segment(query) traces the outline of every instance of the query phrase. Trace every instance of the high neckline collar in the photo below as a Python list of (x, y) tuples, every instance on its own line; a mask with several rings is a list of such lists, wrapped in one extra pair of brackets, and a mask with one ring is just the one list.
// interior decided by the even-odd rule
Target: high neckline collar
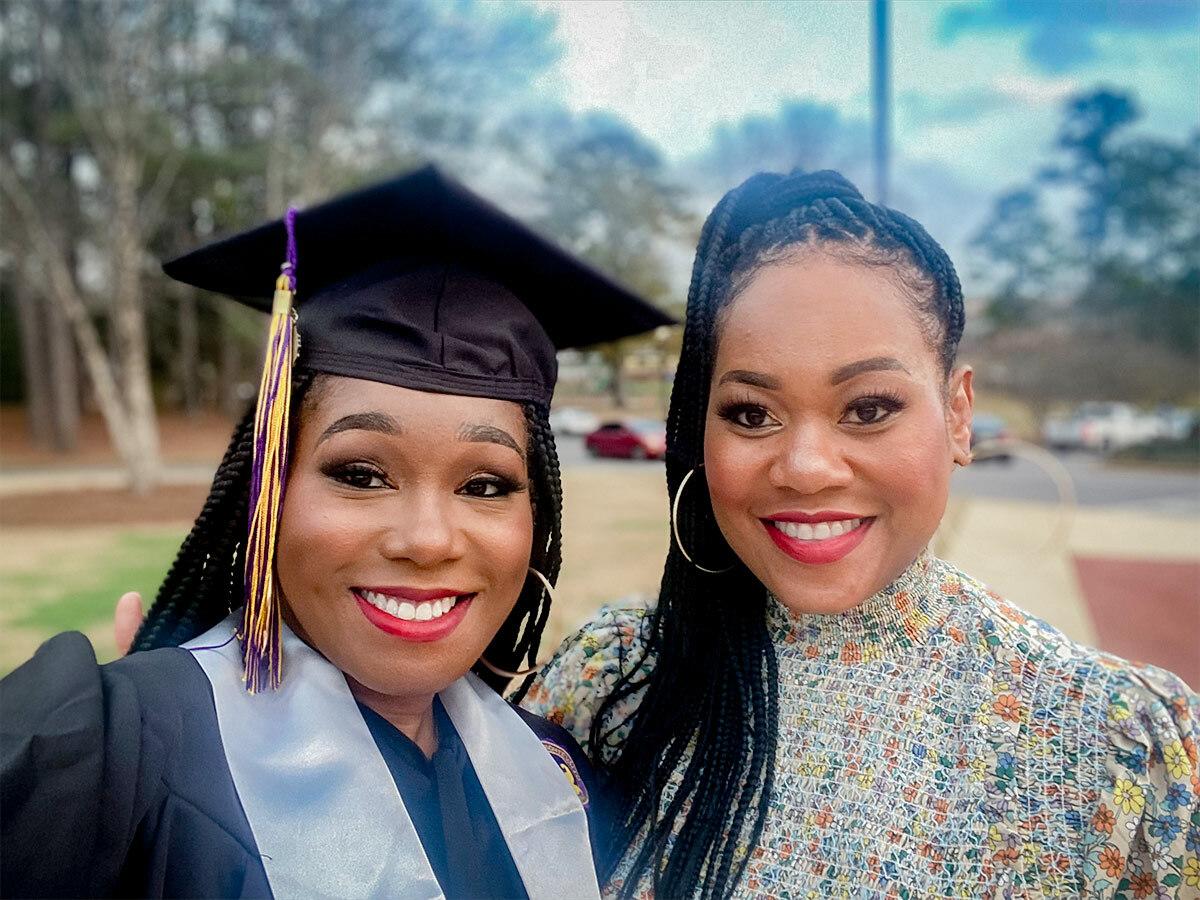
[(834, 614), (795, 614), (772, 595), (769, 600), (768, 621), (773, 639), (783, 652), (814, 658), (836, 659), (848, 664), (883, 658), (898, 650), (923, 644), (946, 623), (953, 600), (941, 590), (933, 556), (926, 550), (894, 581), (856, 607)]

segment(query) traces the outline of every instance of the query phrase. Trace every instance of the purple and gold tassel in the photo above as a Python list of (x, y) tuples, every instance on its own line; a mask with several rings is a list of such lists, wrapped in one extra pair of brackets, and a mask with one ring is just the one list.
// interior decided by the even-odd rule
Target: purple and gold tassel
[(240, 636), (243, 651), (245, 688), (251, 693), (278, 688), (282, 678), (282, 649), (281, 618), (274, 564), (277, 532), (286, 479), (293, 364), (296, 351), (295, 318), (293, 303), (296, 283), (295, 208), (289, 208), (285, 220), (287, 236), (287, 258), (275, 287), (267, 350), (256, 408), (252, 469), (249, 502), (250, 513), (245, 562), (245, 602)]

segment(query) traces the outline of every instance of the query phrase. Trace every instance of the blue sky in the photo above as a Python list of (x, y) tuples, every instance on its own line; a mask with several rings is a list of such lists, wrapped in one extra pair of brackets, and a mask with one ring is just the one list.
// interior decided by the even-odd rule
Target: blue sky
[[(966, 233), (981, 220), (993, 195), (1028, 178), (1045, 161), (1057, 127), (1064, 97), (1100, 84), (1134, 91), (1144, 111), (1142, 130), (1179, 138), (1200, 126), (1200, 0), (1091, 0), (1057, 3), (1050, 0), (898, 0), (892, 4), (894, 128), (897, 191), (909, 187), (909, 204), (952, 249), (965, 247)], [(870, 4), (853, 0), (783, 2), (538, 0), (537, 6), (555, 11), (564, 58), (542, 87), (574, 110), (604, 109), (622, 116), (661, 148), (668, 158), (685, 164), (709, 146), (714, 128), (754, 114), (770, 116), (789, 100), (802, 99), (832, 105), (845, 120), (866, 120), (870, 113), (869, 56)]]

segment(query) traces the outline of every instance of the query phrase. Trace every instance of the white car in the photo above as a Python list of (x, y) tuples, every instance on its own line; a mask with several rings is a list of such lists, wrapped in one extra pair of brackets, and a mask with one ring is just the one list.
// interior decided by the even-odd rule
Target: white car
[(1128, 403), (1088, 402), (1082, 404), (1067, 417), (1051, 417), (1044, 422), (1042, 434), (1044, 443), (1055, 449), (1080, 449), (1107, 452), (1148, 442), (1162, 435), (1162, 425), (1158, 416), (1143, 413)]
[(585, 436), (599, 427), (599, 418), (594, 414), (582, 409), (571, 407), (563, 407), (550, 411), (549, 422), (553, 432), (557, 435), (574, 436)]

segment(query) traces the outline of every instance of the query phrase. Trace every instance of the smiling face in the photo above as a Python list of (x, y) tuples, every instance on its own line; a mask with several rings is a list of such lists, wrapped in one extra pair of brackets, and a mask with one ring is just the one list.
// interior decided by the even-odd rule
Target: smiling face
[(301, 412), (279, 527), (276, 570), (289, 624), (357, 685), (387, 697), (427, 698), (468, 672), (515, 605), (526, 576), (533, 536), (524, 412), (518, 404), (498, 400), (427, 393), (363, 380), (325, 377), (315, 385)]
[(725, 310), (713, 372), (704, 443), (705, 472), (717, 523), (733, 550), (763, 584), (795, 613), (833, 613), (854, 607), (895, 579), (929, 542), (944, 512), (953, 465), (968, 461), (972, 394), (970, 369), (961, 368), (947, 378), (906, 293), (879, 268), (847, 264), (817, 251), (760, 270)]

